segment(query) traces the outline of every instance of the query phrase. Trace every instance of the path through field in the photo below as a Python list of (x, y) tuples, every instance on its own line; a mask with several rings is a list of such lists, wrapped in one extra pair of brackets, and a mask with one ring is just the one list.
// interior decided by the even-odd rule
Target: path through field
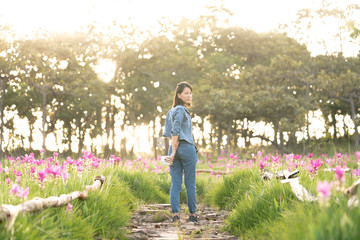
[[(144, 240), (149, 239), (222, 239), (240, 239), (221, 230), (224, 220), (227, 216), (228, 212), (222, 210), (220, 211), (204, 206), (198, 205), (199, 223), (191, 223), (187, 222), (188, 215), (185, 211), (181, 212), (181, 220), (177, 223), (172, 223), (171, 209), (169, 204), (158, 204), (154, 205), (145, 205), (142, 209), (135, 211), (128, 227), (129, 233), (128, 238), (131, 240), (140, 239)], [(186, 209), (185, 204), (181, 209)]]

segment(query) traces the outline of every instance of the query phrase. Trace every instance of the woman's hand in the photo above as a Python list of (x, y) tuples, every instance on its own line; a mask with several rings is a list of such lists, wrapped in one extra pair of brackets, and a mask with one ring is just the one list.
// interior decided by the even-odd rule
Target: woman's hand
[(166, 162), (170, 163), (169, 164), (170, 167), (173, 163), (174, 159), (174, 155), (172, 153), (171, 155), (166, 157)]

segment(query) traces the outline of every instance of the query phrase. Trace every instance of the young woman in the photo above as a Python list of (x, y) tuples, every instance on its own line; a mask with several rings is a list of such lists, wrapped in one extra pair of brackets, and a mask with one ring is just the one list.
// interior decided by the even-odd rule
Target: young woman
[(192, 123), (190, 114), (187, 108), (191, 106), (192, 102), (192, 88), (187, 82), (182, 82), (177, 85), (174, 96), (173, 104), (172, 108), (168, 111), (165, 123), (165, 128), (163, 136), (171, 138), (171, 144), (169, 148), (167, 160), (170, 164), (171, 185), (170, 192), (170, 199), (173, 216), (173, 221), (180, 221), (180, 209), (179, 196), (182, 186), (182, 178), (184, 172), (184, 180), (187, 193), (187, 201), (190, 214), (188, 221), (193, 222), (199, 222), (196, 213), (196, 188), (195, 184), (196, 176), (196, 166), (198, 158), (197, 151), (194, 142), (192, 132)]

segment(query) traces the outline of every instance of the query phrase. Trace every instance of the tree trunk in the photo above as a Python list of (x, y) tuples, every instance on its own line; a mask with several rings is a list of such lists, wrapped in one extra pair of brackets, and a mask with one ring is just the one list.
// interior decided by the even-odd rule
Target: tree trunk
[(227, 133), (226, 131), (227, 137), (227, 142), (225, 152), (226, 150), (226, 154), (230, 153), (229, 152), (231, 140), (231, 136), (232, 122), (234, 120), (230, 119), (229, 120), (227, 126)]
[(242, 137), (244, 138), (245, 144), (245, 148), (249, 148), (250, 146), (250, 138), (248, 129), (248, 125), (247, 121), (249, 121), (245, 118), (243, 121), (242, 130)]
[(355, 137), (354, 148), (354, 152), (356, 152), (358, 151), (359, 141), (359, 135), (357, 127), (356, 115), (355, 106), (353, 98), (355, 98), (358, 96), (353, 93), (352, 92), (349, 96), (349, 100), (351, 108), (351, 113), (352, 121), (354, 122), (355, 128)]
[(29, 133), (30, 131), (29, 138), (29, 152), (32, 152), (32, 148), (33, 134), (33, 124), (29, 122)]
[(280, 130), (280, 148), (283, 149), (284, 147), (284, 135), (282, 130)]
[(218, 155), (219, 157), (221, 153), (221, 149), (222, 135), (222, 131), (219, 121), (218, 123), (218, 136), (217, 147)]
[(277, 136), (278, 130), (279, 132), (279, 125), (278, 121), (275, 120), (273, 123), (274, 127), (274, 138), (273, 145), (277, 147), (278, 147)]
[(213, 142), (213, 137), (214, 133), (216, 130), (217, 129), (213, 129), (213, 125), (211, 128), (210, 137), (210, 145), (213, 153), (215, 150), (215, 144)]
[(117, 110), (115, 106), (113, 104), (112, 108), (113, 112), (112, 110), (111, 120), (111, 124), (112, 140), (112, 148), (111, 153), (115, 155), (116, 152), (115, 147), (115, 135), (116, 137), (115, 130), (115, 115), (117, 114)]
[(78, 155), (81, 156), (82, 151), (83, 147), (83, 143), (84, 137), (85, 134), (83, 130), (82, 131), (81, 121), (82, 120), (78, 119), (78, 125), (77, 123), (78, 127), (79, 142), (78, 147)]
[(310, 136), (309, 125), (309, 111), (307, 114), (306, 120), (306, 124), (307, 138), (307, 142), (311, 141), (310, 140)]
[(291, 146), (294, 150), (296, 147), (297, 142), (296, 138), (295, 133), (296, 135), (296, 131), (292, 131), (291, 133), (290, 131), (289, 138), (289, 146)]
[(334, 132), (334, 136), (333, 136), (335, 143), (337, 140), (337, 132), (336, 125), (335, 112), (333, 111), (331, 112), (332, 122)]
[(238, 147), (238, 143), (237, 132), (237, 124), (235, 119), (234, 124), (234, 131), (235, 129), (233, 136), (234, 137), (233, 140), (233, 145), (236, 149)]
[(42, 147), (45, 152), (44, 153), (45, 156), (46, 152), (46, 143), (45, 145), (46, 139), (46, 133), (45, 129), (46, 117), (46, 100), (47, 94), (46, 96), (45, 86), (43, 86), (41, 87), (42, 97), (42, 132), (43, 140)]
[(0, 84), (1, 84), (0, 89), (0, 123), (1, 121), (0, 126), (0, 159), (2, 159), (2, 153), (3, 155), (2, 148), (3, 132), (4, 126), (3, 121), (3, 117), (4, 111), (3, 106), (4, 88), (4, 79), (1, 79)]
[(125, 125), (125, 121), (121, 126), (121, 137), (122, 135), (121, 140), (121, 149), (120, 147), (121, 151), (120, 152), (121, 158), (123, 158), (125, 159), (126, 155), (127, 157), (126, 142), (125, 126)]
[[(153, 139), (153, 146), (154, 156), (156, 160), (158, 155), (157, 150), (157, 138), (155, 129), (156, 121), (156, 116), (153, 120), (153, 137), (152, 135)], [(162, 129), (161, 127), (160, 135), (162, 136), (161, 131), (162, 133)], [(161, 126), (163, 126), (162, 124)]]
[(72, 130), (71, 123), (68, 123), (67, 127), (68, 133), (67, 132), (68, 144), (68, 150), (70, 155), (72, 152), (72, 146), (71, 148), (72, 142), (72, 138), (71, 140), (72, 134)]
[(202, 137), (202, 146), (205, 150), (206, 146), (205, 132), (204, 125), (205, 117), (200, 120), (202, 120), (200, 126)]
[(110, 112), (111, 108), (110, 110), (110, 105), (107, 105), (106, 108), (106, 113), (105, 117), (106, 123), (106, 143), (104, 151), (104, 158), (107, 158), (109, 155), (109, 146), (110, 130), (110, 114), (111, 114)]

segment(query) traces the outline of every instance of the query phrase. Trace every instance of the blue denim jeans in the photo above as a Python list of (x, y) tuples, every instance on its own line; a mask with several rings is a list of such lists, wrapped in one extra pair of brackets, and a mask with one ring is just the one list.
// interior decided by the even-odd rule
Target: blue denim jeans
[[(179, 141), (179, 145), (176, 153), (174, 159), (173, 163), (170, 167), (171, 182), (170, 195), (170, 201), (173, 214), (174, 213), (178, 213), (180, 210), (180, 193), (182, 186), (182, 177), (184, 172), (184, 179), (187, 195), (187, 201), (190, 214), (196, 212), (196, 188), (195, 184), (196, 180), (196, 167), (198, 156), (196, 152), (195, 145), (184, 141)], [(169, 148), (169, 156), (172, 152), (172, 145)]]

